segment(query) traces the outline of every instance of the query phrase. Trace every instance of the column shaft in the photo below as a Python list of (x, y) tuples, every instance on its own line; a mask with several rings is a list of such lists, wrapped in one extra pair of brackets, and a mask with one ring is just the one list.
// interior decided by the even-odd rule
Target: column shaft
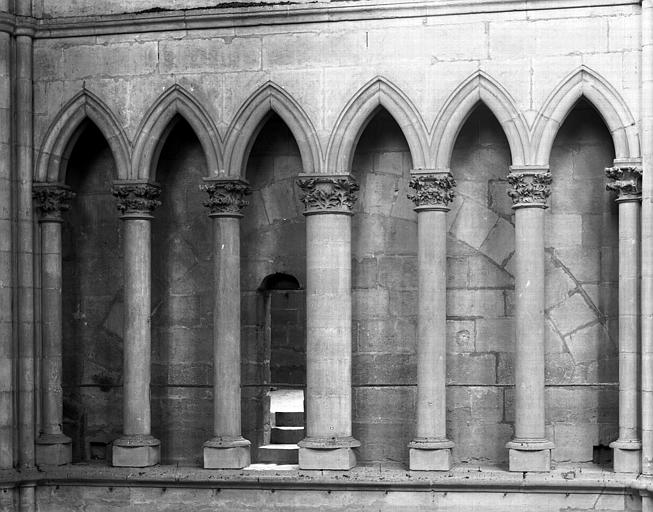
[(351, 352), (351, 217), (347, 214), (313, 214), (306, 217), (307, 246), (307, 284), (306, 289), (307, 311), (307, 417), (306, 431), (308, 438), (326, 439), (351, 437), (351, 363), (352, 359)]
[(213, 227), (214, 305), (213, 314), (214, 386), (214, 438), (204, 443), (204, 468), (242, 468), (250, 464), (250, 442), (241, 436), (241, 358), (240, 243), (240, 211), (248, 204), (244, 197), (251, 192), (246, 182), (242, 180), (208, 179), (201, 189), (209, 193), (209, 198), (204, 204), (210, 209)]
[(544, 209), (537, 208), (520, 208), (515, 211), (515, 317), (517, 343), (515, 353), (515, 437), (519, 439), (541, 439), (545, 437), (544, 396), (544, 242)]
[(123, 218), (124, 246), (124, 304), (125, 312), (123, 366), (123, 416), (124, 434), (130, 436), (144, 435), (148, 437), (151, 433), (150, 386), (151, 362), (151, 276), (150, 219), (128, 218)]
[(508, 443), (509, 453), (509, 470), (514, 471), (550, 471), (550, 452), (554, 445), (545, 439), (545, 400), (544, 377), (545, 366), (544, 347), (544, 216), (551, 178), (549, 172), (537, 172), (530, 169), (522, 173), (511, 173), (508, 180), (512, 187), (508, 194), (513, 198), (515, 214), (515, 322), (516, 340), (514, 370), (515, 378), (515, 411), (514, 438)]
[(159, 187), (148, 183), (117, 182), (114, 186), (114, 195), (118, 197), (123, 227), (124, 301), (123, 374), (123, 436), (113, 442), (113, 466), (142, 467), (158, 464), (160, 456), (160, 442), (151, 436), (150, 384), (151, 372), (151, 213), (160, 203), (156, 200), (160, 192)]
[(352, 354), (351, 339), (352, 306), (351, 287), (351, 208), (356, 198), (355, 193), (358, 187), (349, 175), (321, 176), (304, 175), (298, 182), (306, 206), (307, 266), (306, 298), (307, 302), (307, 353), (306, 438), (299, 443), (299, 464), (302, 469), (349, 469), (355, 465), (356, 459), (352, 449), (361, 444), (352, 437), (352, 402), (351, 379)]

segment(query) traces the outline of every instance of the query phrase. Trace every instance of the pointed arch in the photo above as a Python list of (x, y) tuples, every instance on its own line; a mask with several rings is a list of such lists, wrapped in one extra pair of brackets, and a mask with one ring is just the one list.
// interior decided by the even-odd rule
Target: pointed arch
[(602, 117), (612, 135), (616, 159), (634, 160), (640, 157), (640, 146), (636, 123), (627, 105), (623, 99), (609, 82), (594, 71), (583, 65), (564, 79), (552, 92), (537, 115), (533, 129), (534, 164), (548, 165), (551, 149), (559, 129), (579, 99), (583, 97), (593, 105)]
[(477, 104), (481, 101), (490, 109), (500, 124), (508, 141), (513, 165), (524, 165), (528, 159), (529, 140), (527, 124), (509, 93), (496, 81), (486, 73), (479, 70), (463, 81), (449, 97), (436, 119), (433, 127), (432, 142), (433, 165), (437, 169), (449, 169), (451, 157), (456, 140), (460, 131)]
[(321, 164), (321, 149), (317, 133), (307, 114), (292, 96), (275, 83), (268, 81), (260, 87), (249, 97), (236, 114), (228, 130), (225, 145), (225, 156), (226, 170), (229, 175), (244, 177), (249, 154), (257, 136), (271, 114), (276, 113), (287, 125), (294, 137), (300, 152), (303, 168), (300, 172), (316, 172)]
[(133, 179), (155, 179), (156, 166), (160, 152), (167, 137), (174, 126), (174, 120), (176, 116), (181, 116), (191, 126), (201, 145), (206, 158), (209, 176), (218, 174), (223, 168), (220, 135), (209, 114), (192, 94), (179, 84), (175, 84), (166, 90), (155, 102), (145, 115), (139, 127), (135, 141), (132, 159)]
[(327, 150), (327, 172), (343, 173), (350, 172), (357, 144), (366, 126), (380, 108), (385, 108), (390, 114), (400, 127), (409, 147), (414, 168), (426, 168), (428, 148), (426, 127), (417, 109), (409, 99), (399, 88), (384, 77), (375, 77), (360, 89), (347, 104), (340, 115), (331, 134)]
[(82, 133), (85, 121), (90, 121), (94, 123), (103, 135), (111, 149), (117, 170), (117, 179), (127, 179), (130, 167), (129, 162), (130, 145), (121, 124), (109, 108), (101, 99), (91, 92), (85, 89), (78, 93), (70, 100), (66, 104), (57, 115), (46, 133), (43, 143), (39, 152), (34, 170), (34, 180), (41, 182), (65, 182), (66, 163), (77, 139)]

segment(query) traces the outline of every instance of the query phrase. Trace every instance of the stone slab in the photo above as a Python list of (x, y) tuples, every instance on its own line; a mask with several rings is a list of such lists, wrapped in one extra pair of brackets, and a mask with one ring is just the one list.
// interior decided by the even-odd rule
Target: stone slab
[(204, 469), (240, 469), (250, 465), (251, 461), (250, 456), (250, 446), (240, 446), (224, 448), (208, 447), (203, 447)]
[(114, 444), (112, 447), (112, 465), (119, 467), (147, 467), (159, 464), (160, 460), (160, 446), (136, 446), (132, 447), (118, 446)]
[(356, 456), (351, 448), (323, 449), (316, 449), (299, 447), (299, 465), (300, 469), (315, 470), (348, 470), (356, 466)]
[(447, 471), (451, 469), (452, 465), (452, 460), (451, 449), (447, 448), (446, 449), (428, 450), (411, 448), (409, 451), (409, 469), (415, 471)]
[(551, 468), (551, 450), (549, 449), (533, 451), (526, 451), (513, 449), (509, 449), (509, 470), (515, 472), (548, 472)]
[(42, 444), (36, 442), (36, 461), (38, 466), (50, 465), (54, 465), (58, 466), (68, 464), (72, 461), (72, 443)]
[(613, 449), (613, 469), (615, 473), (632, 473), (639, 474), (641, 470), (641, 450), (626, 450), (615, 447)]

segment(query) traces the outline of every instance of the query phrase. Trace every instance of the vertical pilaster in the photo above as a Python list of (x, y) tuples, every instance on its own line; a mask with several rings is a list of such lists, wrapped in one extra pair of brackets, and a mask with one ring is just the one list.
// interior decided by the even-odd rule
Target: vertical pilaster
[(606, 188), (616, 192), (619, 212), (619, 438), (609, 445), (613, 448), (614, 460), (614, 472), (639, 473), (641, 466), (641, 443), (639, 435), (639, 348), (640, 326), (640, 249), (641, 183), (642, 169), (635, 165), (618, 165), (605, 170), (609, 181)]
[(513, 167), (508, 177), (510, 188), (508, 194), (512, 199), (515, 212), (515, 320), (516, 340), (514, 369), (515, 377), (515, 413), (514, 438), (506, 445), (509, 450), (509, 471), (550, 471), (550, 455), (553, 443), (545, 439), (544, 348), (544, 211), (550, 191), (551, 176), (547, 168)]
[(416, 436), (409, 445), (409, 466), (411, 470), (449, 470), (451, 466), (451, 453), (454, 443), (447, 438), (446, 430), (446, 248), (448, 204), (453, 200), (455, 181), (449, 172), (413, 171), (410, 185), (416, 192), (408, 196), (416, 205), (418, 228), (418, 256), (417, 260), (418, 284), (417, 353), (417, 415)]
[[(12, 43), (11, 32), (13, 28), (8, 23), (0, 21), (0, 304), (11, 305), (13, 301), (14, 280), (13, 275), (14, 230), (12, 225), (14, 202), (12, 194), (14, 176), (12, 174), (12, 133), (14, 132), (12, 124)], [(14, 371), (13, 366), (14, 350), (13, 346), (14, 338), (14, 308), (7, 306), (0, 309), (0, 469), (8, 469), (13, 467), (14, 453), (13, 429), (14, 425)], [(0, 14), (4, 14), (9, 8), (9, 1), (3, 0), (0, 4)]]
[[(641, 86), (640, 135), (643, 176), (642, 177), (642, 209), (641, 238), (642, 242), (641, 281), (641, 361), (642, 365), (641, 396), (642, 422), (641, 428), (642, 450), (642, 473), (649, 476), (653, 474), (653, 171), (653, 98), (653, 0), (641, 0), (641, 39), (642, 43), (640, 72)], [(652, 504), (649, 496), (644, 503)]]
[(201, 189), (207, 192), (210, 198), (203, 203), (209, 210), (213, 226), (214, 304), (213, 312), (214, 396), (214, 437), (203, 444), (204, 468), (242, 468), (250, 465), (250, 442), (241, 436), (241, 365), (240, 342), (241, 335), (240, 266), (240, 226), (241, 212), (248, 204), (244, 197), (250, 193), (249, 185), (243, 180), (207, 179)]
[[(17, 298), (17, 325), (18, 359), (17, 363), (18, 407), (18, 465), (24, 468), (32, 467), (35, 461), (35, 372), (34, 347), (35, 343), (34, 312), (34, 251), (32, 191), (33, 167), (33, 71), (32, 65), (34, 29), (27, 25), (16, 28), (15, 47), (16, 56), (15, 107), (16, 207)], [(16, 14), (28, 17), (31, 13), (31, 2), (22, 1), (15, 4)]]
[(41, 402), (41, 431), (36, 443), (36, 460), (38, 465), (63, 465), (72, 461), (71, 439), (63, 434), (62, 428), (63, 418), (63, 397), (61, 384), (62, 374), (62, 224), (62, 213), (68, 210), (74, 194), (64, 185), (55, 183), (51, 184), (34, 184), (33, 192), (40, 215), (39, 220), (41, 235), (41, 285), (42, 341), (41, 364), (42, 391)]
[(160, 457), (160, 441), (151, 435), (150, 381), (151, 377), (151, 222), (153, 210), (159, 206), (160, 187), (154, 183), (131, 181), (114, 182), (113, 193), (116, 198), (123, 223), (124, 279), (124, 326), (123, 349), (123, 435), (113, 442), (112, 461), (113, 466), (142, 467), (158, 464)]
[(299, 466), (303, 469), (349, 469), (355, 466), (356, 459), (353, 449), (361, 444), (352, 437), (352, 402), (351, 379), (352, 352), (351, 339), (352, 313), (351, 278), (351, 217), (358, 187), (351, 175), (302, 175), (297, 182), (305, 207), (307, 246), (307, 282), (306, 289), (307, 311), (307, 370), (306, 425), (307, 437), (299, 443)]

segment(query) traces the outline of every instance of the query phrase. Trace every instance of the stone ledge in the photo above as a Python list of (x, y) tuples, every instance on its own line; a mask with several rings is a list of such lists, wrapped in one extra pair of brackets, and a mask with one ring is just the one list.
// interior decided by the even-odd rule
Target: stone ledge
[(65, 486), (162, 487), (319, 490), (327, 489), (354, 490), (468, 491), (502, 492), (581, 493), (597, 492), (619, 494), (634, 492), (653, 492), (653, 479), (605, 471), (595, 466), (581, 467), (559, 467), (549, 473), (513, 473), (493, 467), (455, 467), (449, 471), (410, 471), (398, 465), (360, 465), (348, 471), (301, 470), (294, 466), (262, 470), (252, 467), (240, 470), (207, 470), (197, 467), (157, 466), (149, 468), (119, 468), (98, 464), (72, 464), (67, 466), (15, 471), (0, 471), (0, 487), (14, 487), (28, 482), (42, 486), (55, 485)]
[(268, 25), (368, 20), (407, 17), (422, 17), (482, 13), (532, 11), (589, 7), (593, 8), (614, 6), (639, 5), (640, 0), (549, 0), (538, 5), (522, 0), (451, 0), (440, 4), (429, 1), (412, 1), (388, 3), (350, 0), (346, 2), (324, 2), (318, 5), (312, 4), (278, 5), (252, 2), (246, 7), (229, 7), (156, 12), (128, 13), (117, 15), (101, 15), (81, 17), (67, 17), (38, 20), (35, 37), (46, 38), (76, 37), (179, 30), (193, 30)]

